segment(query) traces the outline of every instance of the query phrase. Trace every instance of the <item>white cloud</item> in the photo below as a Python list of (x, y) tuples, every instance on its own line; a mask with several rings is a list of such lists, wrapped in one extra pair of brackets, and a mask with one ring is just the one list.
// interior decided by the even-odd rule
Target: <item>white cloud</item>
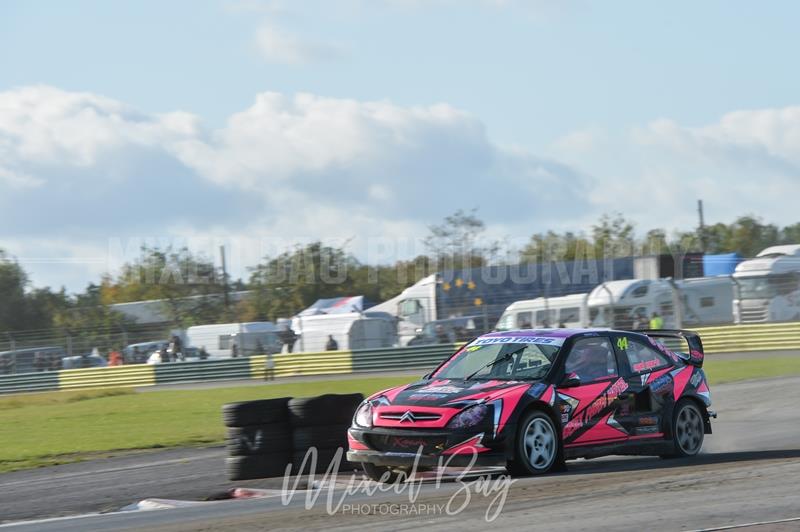
[(273, 25), (264, 25), (256, 32), (256, 44), (261, 55), (267, 62), (294, 65), (299, 65), (323, 62), (338, 59), (344, 55), (344, 47), (339, 44), (305, 39)]
[[(0, 226), (6, 236), (1, 243), (18, 256), (54, 258), (57, 262), (30, 264), (36, 280), (57, 283), (59, 259), (73, 260), (94, 250), (106, 250), (110, 240), (140, 236), (233, 239), (241, 251), (239, 274), (264, 253), (299, 242), (321, 238), (345, 242), (363, 257), (382, 239), (394, 239), (388, 255), (413, 256), (428, 225), (459, 208), (477, 207), (493, 236), (526, 237), (535, 231), (585, 228), (603, 212), (622, 211), (641, 227), (687, 228), (695, 224), (695, 199), (705, 198), (710, 221), (752, 212), (779, 224), (798, 221), (794, 200), (800, 193), (800, 112), (794, 108), (729, 113), (716, 123), (692, 128), (663, 119), (638, 129), (629, 137), (613, 137), (600, 130), (577, 131), (554, 144), (571, 153), (568, 164), (493, 143), (479, 118), (446, 104), (410, 107), (386, 101), (361, 101), (302, 94), (291, 96), (268, 92), (258, 94), (252, 106), (232, 115), (221, 129), (205, 129), (198, 117), (188, 113), (146, 114), (107, 97), (40, 86), (0, 92)], [(91, 261), (64, 271), (65, 279), (97, 279), (98, 263)]]
[(301, 94), (291, 97), (273, 93), (258, 94), (252, 106), (231, 116), (222, 129), (204, 130), (198, 117), (180, 111), (159, 115), (140, 112), (112, 99), (88, 93), (77, 93), (39, 86), (0, 92), (0, 223), (15, 241), (26, 241), (26, 254), (62, 254), (63, 244), (48, 250), (53, 239), (101, 248), (111, 239), (137, 235), (201, 235), (208, 232), (246, 238), (277, 235), (303, 241), (318, 238), (357, 238), (350, 246), (356, 252), (369, 246), (357, 240), (367, 237), (419, 237), (428, 225), (459, 208), (479, 207), (480, 215), (490, 222), (526, 230), (532, 220), (577, 212), (587, 204), (578, 193), (591, 182), (588, 178), (561, 164), (517, 150), (504, 149), (490, 142), (482, 123), (474, 116), (445, 104), (405, 108), (387, 101), (366, 102)]

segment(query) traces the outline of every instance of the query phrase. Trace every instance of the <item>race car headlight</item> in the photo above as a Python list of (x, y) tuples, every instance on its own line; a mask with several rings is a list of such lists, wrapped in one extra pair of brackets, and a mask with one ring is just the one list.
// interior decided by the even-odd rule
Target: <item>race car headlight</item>
[(485, 404), (479, 404), (467, 408), (452, 418), (448, 425), (449, 428), (459, 429), (472, 427), (480, 423), (485, 418), (489, 411), (489, 407)]
[(354, 423), (359, 426), (363, 427), (368, 428), (372, 427), (372, 404), (368, 401), (361, 404), (356, 411), (354, 418)]

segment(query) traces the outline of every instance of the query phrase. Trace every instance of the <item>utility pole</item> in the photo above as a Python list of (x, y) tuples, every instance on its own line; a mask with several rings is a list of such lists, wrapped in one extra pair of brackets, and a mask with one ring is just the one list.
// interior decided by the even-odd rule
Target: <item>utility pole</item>
[(699, 230), (699, 234), (701, 247), (701, 251), (705, 254), (707, 247), (706, 236), (705, 229), (703, 207), (703, 203), (702, 199), (698, 199)]
[(220, 245), (220, 253), (221, 261), (223, 276), (223, 286), (224, 306), (227, 313), (229, 309), (228, 276), (226, 268), (225, 249), (224, 245)]

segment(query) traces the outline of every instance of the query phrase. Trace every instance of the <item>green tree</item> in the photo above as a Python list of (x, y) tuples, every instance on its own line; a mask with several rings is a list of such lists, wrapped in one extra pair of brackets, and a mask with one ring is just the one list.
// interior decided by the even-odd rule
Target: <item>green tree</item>
[(196, 324), (211, 323), (235, 319), (234, 311), (226, 310), (224, 303), (225, 283), (220, 272), (209, 259), (194, 254), (185, 248), (175, 250), (169, 247), (165, 250), (143, 247), (139, 258), (123, 266), (120, 274), (115, 278), (104, 278), (101, 289), (101, 301), (106, 304), (145, 300), (163, 300), (163, 309), (169, 320), (177, 326), (184, 327)]

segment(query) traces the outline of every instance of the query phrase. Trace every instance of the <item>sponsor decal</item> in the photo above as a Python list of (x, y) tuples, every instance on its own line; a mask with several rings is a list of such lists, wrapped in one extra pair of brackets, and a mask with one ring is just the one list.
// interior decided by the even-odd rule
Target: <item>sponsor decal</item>
[(426, 393), (424, 394), (416, 394), (408, 396), (408, 400), (415, 401), (438, 401), (449, 394)]
[(627, 337), (619, 337), (617, 341), (617, 347), (621, 350), (625, 351), (628, 347), (628, 341)]
[(427, 442), (422, 439), (411, 438), (407, 437), (397, 436), (393, 438), (393, 445), (398, 447), (407, 448), (414, 448), (425, 447)]
[(659, 394), (663, 394), (668, 392), (673, 379), (671, 375), (668, 373), (653, 381), (650, 386), (652, 393)]
[(644, 426), (642, 427), (636, 427), (635, 431), (637, 435), (658, 433), (658, 427), (656, 426)]
[(654, 426), (658, 424), (658, 418), (654, 416), (645, 416), (639, 418), (639, 425), (644, 426)]
[(474, 341), (472, 345), (487, 345), (513, 343), (525, 343), (549, 345), (559, 346), (563, 345), (564, 339), (562, 338), (541, 337), (525, 336), (509, 336), (507, 337), (492, 337), (480, 338)]
[(702, 377), (699, 372), (697, 372), (691, 377), (690, 382), (692, 386), (697, 387), (700, 382), (702, 378)]
[(543, 383), (537, 383), (529, 389), (527, 393), (533, 397), (538, 398), (547, 389), (547, 385)]
[(633, 365), (633, 371), (638, 373), (644, 371), (654, 368), (660, 365), (660, 361), (657, 359), (649, 360), (637, 363)]
[(580, 413), (580, 415), (568, 423), (564, 428), (564, 438), (568, 437), (586, 423), (590, 423), (601, 411), (613, 403), (618, 397), (623, 392), (628, 389), (628, 384), (625, 380), (620, 378)]
[(461, 392), (463, 389), (459, 387), (453, 386), (432, 386), (420, 389), (420, 392), (427, 394), (433, 393), (447, 395)]
[(568, 423), (569, 419), (569, 413), (562, 413), (561, 416), (561, 421), (562, 425)]

